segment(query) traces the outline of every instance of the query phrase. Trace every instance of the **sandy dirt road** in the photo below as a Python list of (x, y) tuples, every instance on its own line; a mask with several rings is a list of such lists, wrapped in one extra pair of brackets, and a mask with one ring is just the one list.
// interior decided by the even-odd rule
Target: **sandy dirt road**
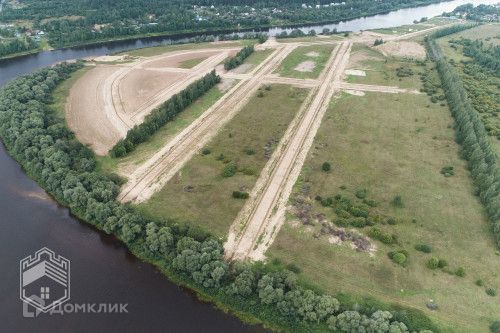
[(290, 127), (273, 157), (268, 163), (258, 182), (254, 188), (249, 199), (231, 227), (229, 232), (228, 239), (224, 246), (226, 257), (231, 260), (241, 260), (245, 259), (262, 260), (265, 252), (272, 242), (284, 221), (284, 216), (289, 195), (297, 179), (310, 147), (333, 95), (340, 87), (340, 83), (347, 64), (352, 44), (349, 40), (341, 44), (332, 55), (325, 69), (320, 78), (322, 84), (312, 91), (306, 109), (297, 116), (297, 120)]
[(129, 178), (128, 183), (124, 185), (118, 199), (123, 202), (131, 202), (140, 203), (150, 198), (155, 192), (163, 187), (187, 161), (213, 137), (221, 127), (229, 121), (248, 101), (262, 83), (265, 75), (272, 73), (286, 56), (294, 49), (297, 45), (284, 45), (276, 49), (271, 55), (252, 71), (252, 76), (248, 79), (240, 81), (200, 117), (180, 133), (156, 154), (135, 171)]

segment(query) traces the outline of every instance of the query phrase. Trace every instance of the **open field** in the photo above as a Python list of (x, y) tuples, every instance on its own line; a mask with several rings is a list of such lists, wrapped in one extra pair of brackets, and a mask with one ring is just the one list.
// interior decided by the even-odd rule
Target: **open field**
[(305, 46), (297, 47), (282, 63), (277, 71), (281, 76), (297, 78), (317, 78), (325, 66), (325, 64), (329, 57), (334, 47), (333, 45), (316, 45), (314, 46)]
[(166, 45), (159, 46), (125, 51), (118, 53), (119, 54), (126, 54), (131, 56), (140, 57), (148, 57), (160, 55), (169, 52), (184, 50), (211, 49), (242, 47), (246, 45), (256, 43), (252, 40), (243, 40), (241, 41), (237, 41), (225, 43), (223, 44), (210, 42), (204, 43), (190, 43), (186, 44)]
[(65, 109), (68, 96), (71, 88), (87, 71), (91, 69), (91, 67), (86, 67), (72, 73), (71, 77), (61, 83), (54, 91), (52, 95), (52, 103), (50, 106), (55, 112), (59, 116), (63, 118), (65, 117)]
[[(363, 97), (344, 95), (333, 102), (322, 124), (293, 192), (287, 225), (281, 230), (267, 255), (288, 264), (292, 263), (300, 269), (302, 278), (331, 292), (346, 292), (361, 296), (367, 295), (421, 309), (446, 326), (455, 328), (452, 332), (487, 332), (487, 326), (498, 314), (500, 299), (486, 295), (484, 288), (473, 284), (478, 279), (482, 279), (486, 285), (498, 288), (500, 284), (499, 267), (500, 257), (494, 254), (494, 245), (482, 207), (474, 195), (470, 178), (464, 162), (458, 158), (458, 147), (455, 143), (451, 117), (447, 108), (428, 102), (428, 96), (411, 94), (385, 95), (368, 93)], [(392, 246), (370, 239), (374, 249), (367, 252), (354, 250), (350, 241), (344, 243), (321, 229), (320, 219), (329, 226), (337, 217), (332, 208), (322, 206), (314, 198), (319, 195), (324, 198), (341, 194), (356, 202), (354, 194), (358, 189), (366, 189), (367, 198), (377, 201), (376, 213), (400, 220), (396, 225), (377, 224), (384, 232), (397, 234), (398, 243)], [(433, 271), (424, 266), (431, 256), (447, 259), (450, 271), (462, 266), (467, 272), (463, 278), (437, 270)], [(405, 249), (410, 253), (407, 267), (398, 266), (387, 257), (387, 251)], [(415, 250), (414, 245), (423, 243), (431, 245), (434, 253), (426, 255)], [(454, 167), (455, 175), (446, 179), (439, 171), (446, 164)], [(390, 202), (397, 194), (403, 198), (404, 208), (395, 208)], [(435, 311), (427, 310), (425, 305), (433, 299), (440, 308)], [(323, 162), (331, 163), (331, 172), (321, 171)], [(299, 210), (304, 220), (309, 224), (303, 225), (297, 216)], [(356, 231), (366, 235), (369, 226)]]
[[(181, 222), (199, 226), (222, 237), (226, 235), (230, 225), (246, 200), (232, 198), (232, 191), (251, 191), (262, 169), (303, 102), (308, 91), (284, 85), (273, 85), (269, 91), (262, 88), (263, 97), (253, 96), (245, 107), (225, 126), (219, 132), (215, 138), (206, 145), (211, 153), (206, 155), (200, 154), (196, 155), (157, 193), (150, 200), (138, 206), (146, 213), (159, 218), (167, 216)], [(238, 172), (232, 177), (221, 177), (222, 169), (235, 162)]]
[[(424, 69), (413, 61), (391, 57), (386, 57), (377, 50), (362, 44), (356, 44), (353, 50), (348, 67), (351, 70), (360, 70), (365, 72), (366, 76), (360, 76), (352, 75), (348, 76), (347, 81), (351, 83), (384, 85), (389, 86), (396, 86), (409, 89), (420, 89), (420, 80), (418, 74)], [(401, 77), (397, 75), (397, 68), (407, 68), (412, 70), (413, 74), (405, 77)]]
[(410, 33), (424, 30), (434, 26), (440, 26), (456, 22), (451, 19), (444, 17), (436, 17), (428, 20), (424, 22), (416, 24), (406, 25), (396, 27), (370, 30), (382, 34), (391, 35), (402, 35)]

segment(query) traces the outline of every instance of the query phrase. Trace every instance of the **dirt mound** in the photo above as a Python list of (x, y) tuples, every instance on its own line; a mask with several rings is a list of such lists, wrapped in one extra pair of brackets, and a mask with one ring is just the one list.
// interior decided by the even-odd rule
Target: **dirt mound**
[(380, 45), (375, 48), (387, 56), (391, 56), (407, 58), (420, 59), (425, 59), (426, 55), (425, 48), (420, 44), (415, 42), (407, 41), (401, 41), (397, 42), (391, 41)]

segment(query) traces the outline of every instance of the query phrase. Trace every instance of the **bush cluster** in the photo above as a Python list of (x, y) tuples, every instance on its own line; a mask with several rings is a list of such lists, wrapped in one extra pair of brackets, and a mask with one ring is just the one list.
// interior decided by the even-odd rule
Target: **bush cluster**
[(235, 68), (242, 64), (247, 57), (251, 55), (254, 51), (254, 47), (253, 45), (249, 45), (240, 50), (235, 56), (228, 59), (224, 62), (224, 69), (226, 70), (230, 70)]

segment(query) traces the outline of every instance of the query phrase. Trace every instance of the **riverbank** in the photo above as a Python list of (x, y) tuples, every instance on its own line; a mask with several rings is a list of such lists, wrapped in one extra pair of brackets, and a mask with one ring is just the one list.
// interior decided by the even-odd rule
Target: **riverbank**
[(62, 47), (54, 47), (44, 48), (11, 54), (0, 58), (0, 61), (6, 59), (11, 59), (37, 53), (46, 50), (64, 50), (66, 49), (101, 45), (116, 42), (132, 41), (142, 39), (166, 38), (177, 39), (189, 38), (200, 34), (205, 35), (214, 36), (222, 34), (239, 33), (251, 32), (255, 31), (260, 32), (275, 30), (279, 28), (283, 30), (298, 28), (304, 30), (310, 27), (321, 25), (335, 24), (361, 18), (366, 18), (386, 14), (403, 9), (423, 7), (443, 2), (449, 2), (454, 0), (431, 0), (413, 4), (404, 4), (389, 10), (380, 10), (374, 11), (365, 15), (352, 15), (344, 17), (342, 20), (302, 21), (298, 22), (288, 22), (284, 23), (242, 27), (236, 26), (232, 26), (228, 28), (224, 28), (207, 30), (183, 30), (171, 32), (148, 33), (125, 36), (120, 36), (113, 38), (108, 38), (100, 40), (86, 41), (66, 44)]

